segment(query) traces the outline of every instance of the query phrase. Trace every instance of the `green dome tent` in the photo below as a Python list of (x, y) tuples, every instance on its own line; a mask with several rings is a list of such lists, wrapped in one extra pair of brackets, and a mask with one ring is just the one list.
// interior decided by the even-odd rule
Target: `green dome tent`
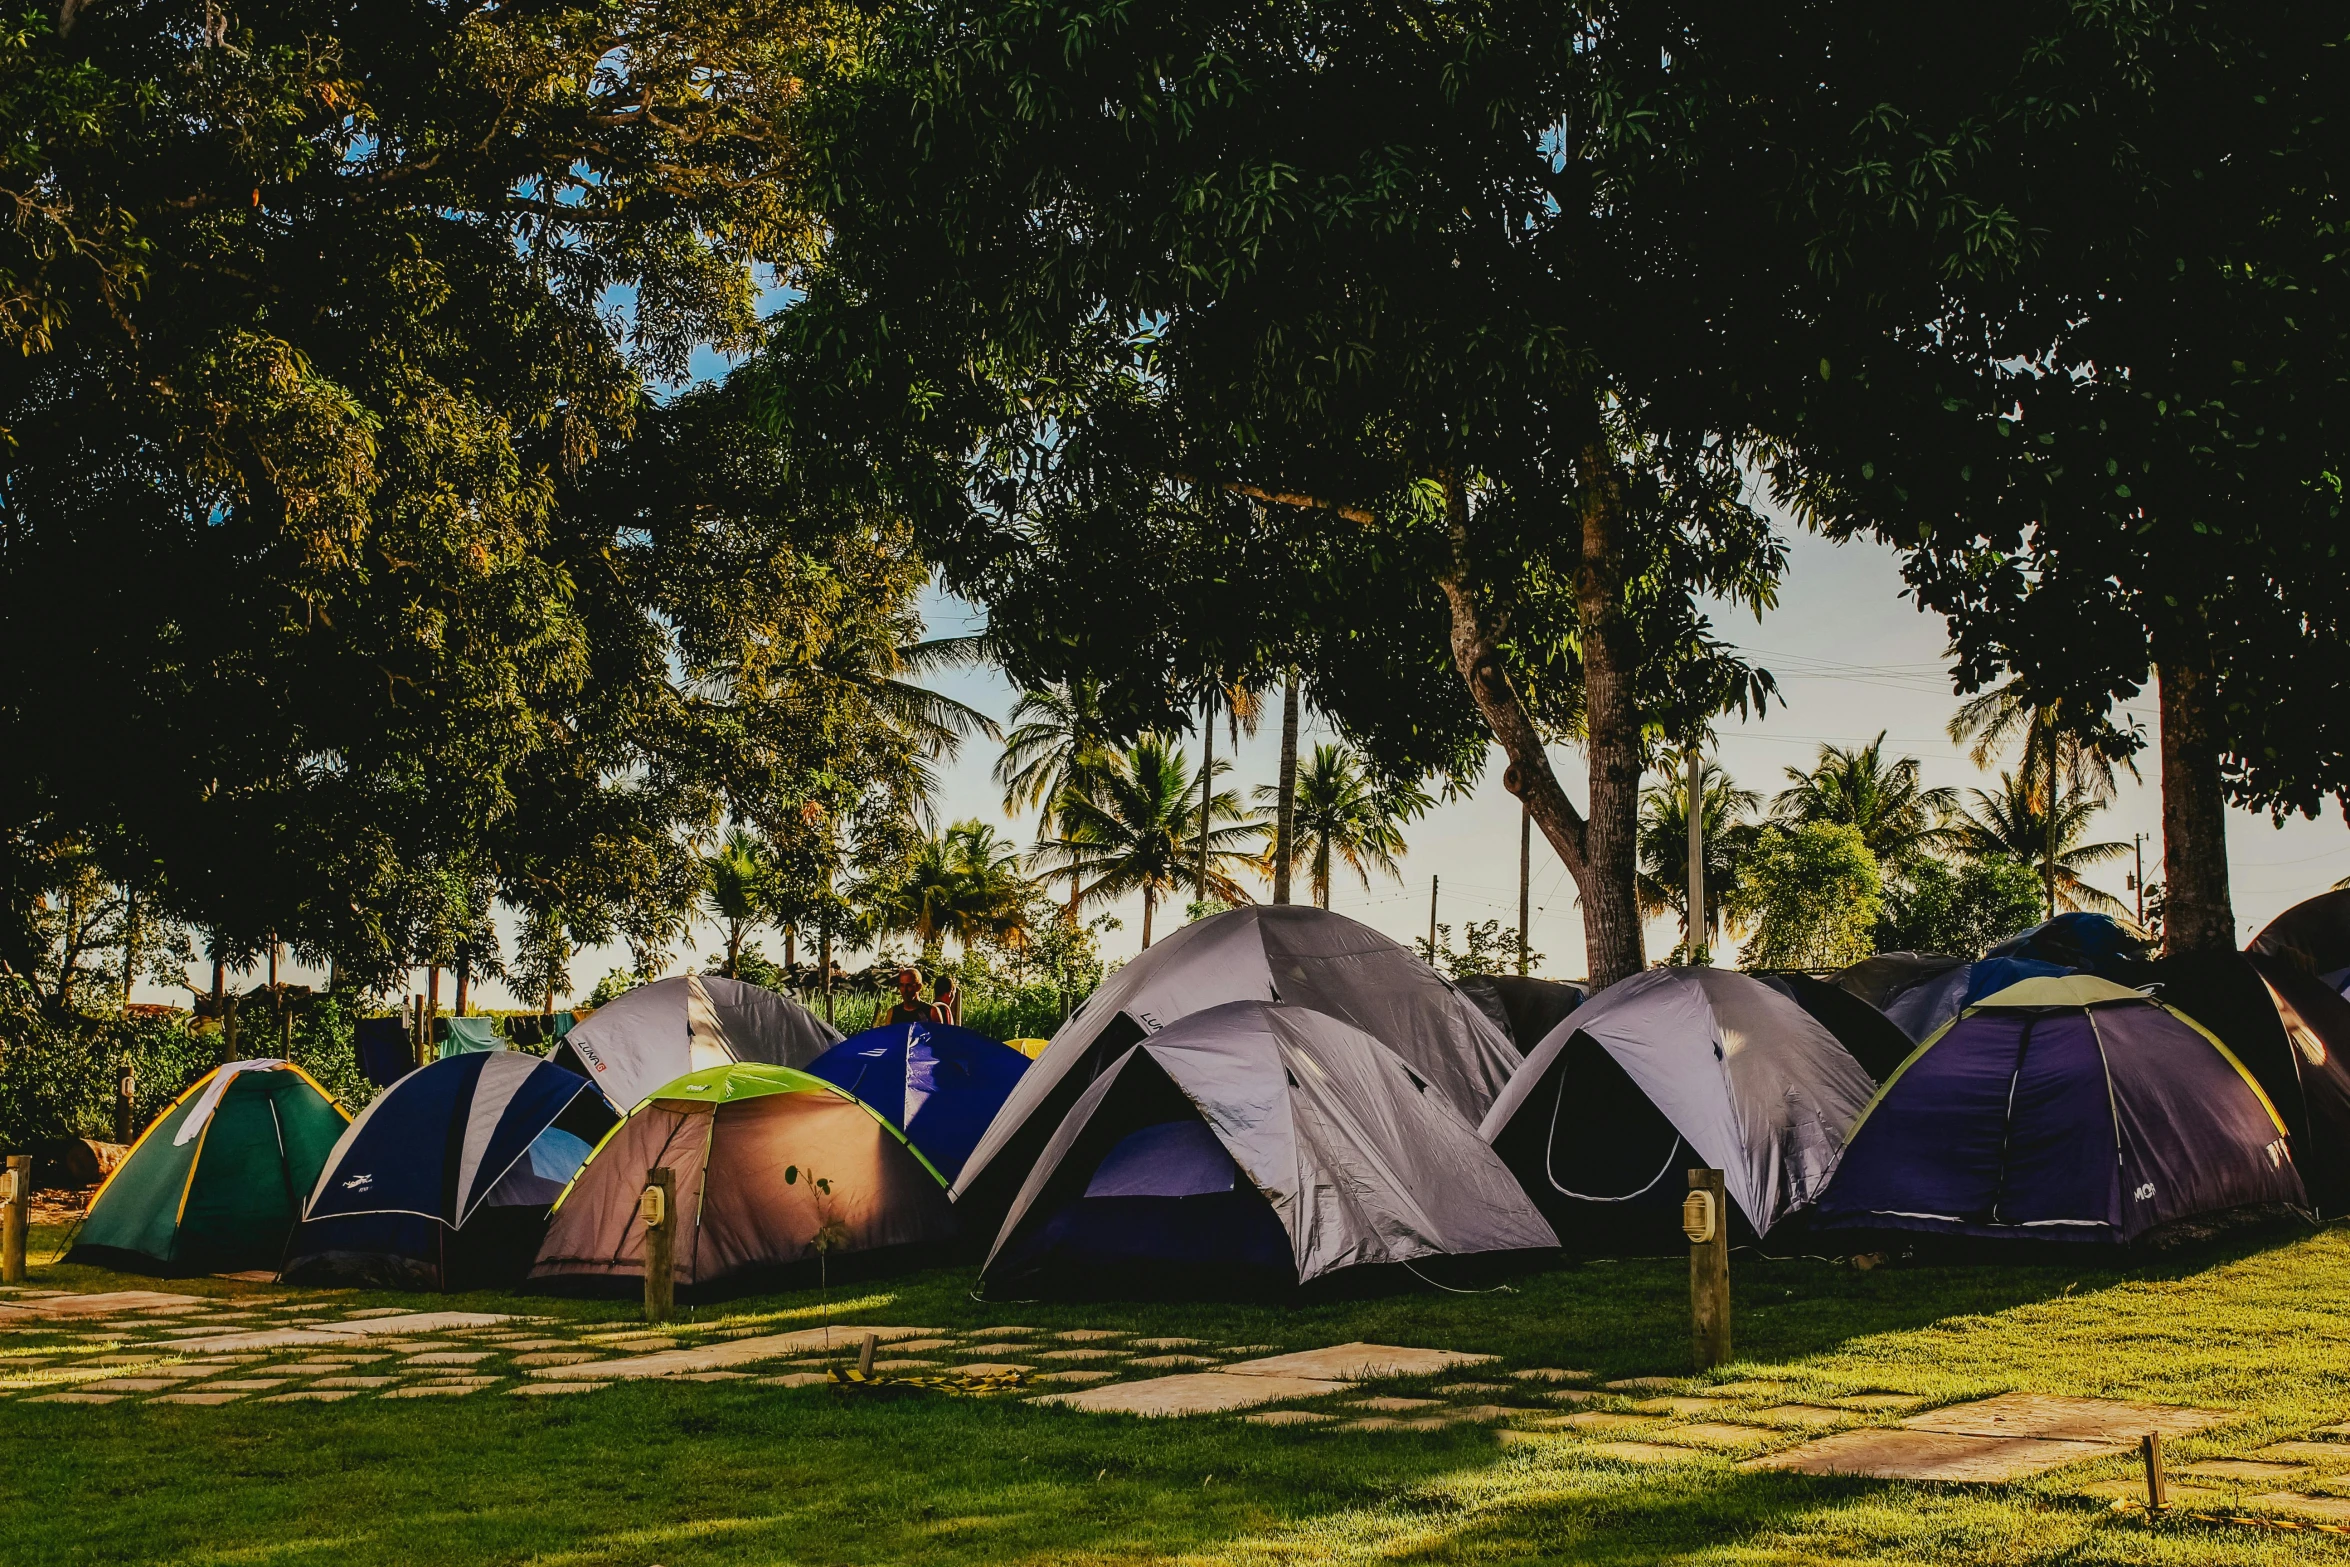
[(265, 1059), (231, 1062), (208, 1073), (179, 1097), (143, 1134), (97, 1193), (68, 1260), (145, 1272), (184, 1274), (277, 1268), (303, 1202), (351, 1118), (312, 1078), (288, 1061)]

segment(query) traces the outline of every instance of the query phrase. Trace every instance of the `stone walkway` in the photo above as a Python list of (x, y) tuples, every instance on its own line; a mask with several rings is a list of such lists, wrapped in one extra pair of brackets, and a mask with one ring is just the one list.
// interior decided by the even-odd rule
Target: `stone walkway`
[[(960, 1328), (809, 1322), (802, 1314), (711, 1311), (698, 1320), (664, 1326), (390, 1307), (353, 1311), (338, 1297), (265, 1290), (223, 1299), (144, 1289), (95, 1294), (0, 1289), (0, 1402), (213, 1408), (235, 1404), (580, 1396), (631, 1381), (725, 1382), (785, 1390), (824, 1384), (874, 1334), (877, 1373), (972, 1382), (974, 1392), (1097, 1413), (1231, 1418), (1317, 1436), (1324, 1432), (1427, 1432), (1458, 1425), (1497, 1426), (1500, 1439), (1580, 1461), (1648, 1466), (1701, 1464), (1940, 1481), (2007, 1481), (2129, 1453), (2147, 1429), (2213, 1449), (2207, 1456), (2171, 1460), (2176, 1502), (2350, 1523), (2350, 1420), (2239, 1452), (2209, 1435), (2253, 1415), (2014, 1394), (1927, 1411), (1925, 1397), (1877, 1386), (1802, 1397), (1793, 1381), (1635, 1377), (1603, 1382), (1581, 1369), (1504, 1366), (1493, 1357), (1435, 1348), (1353, 1343), (1302, 1351), (1092, 1328), (1049, 1330), (1012, 1323)], [(2081, 1492), (2124, 1505), (2140, 1491), (2109, 1463)]]

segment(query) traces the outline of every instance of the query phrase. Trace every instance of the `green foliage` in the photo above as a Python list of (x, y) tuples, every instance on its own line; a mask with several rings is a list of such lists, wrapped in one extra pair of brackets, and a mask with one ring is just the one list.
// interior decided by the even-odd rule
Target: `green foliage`
[(1786, 768), (1790, 786), (1773, 800), (1773, 817), (1783, 825), (1838, 821), (1854, 826), (1881, 866), (1896, 869), (1953, 838), (1948, 822), (1957, 809), (1957, 790), (1948, 787), (1928, 788), (1922, 785), (1919, 760), (1909, 756), (1888, 761), (1884, 754), (1885, 732), (1857, 748), (1822, 745), (1817, 762), (1810, 769)]
[(2009, 855), (1986, 854), (1955, 861), (1929, 857), (1914, 858), (1888, 879), (1875, 938), (1876, 949), (1948, 954), (1971, 960), (1981, 957), (1990, 945), (2037, 922), (2044, 915), (2041, 879), (2031, 866)]
[[(1432, 952), (1427, 938), (1415, 938), (1411, 946), (1420, 959), (1450, 978), (1518, 973), (1519, 930), (1503, 926), (1498, 919), (1468, 922), (1462, 928), (1464, 946), (1456, 950), (1451, 946), (1453, 927), (1443, 922), (1436, 925), (1436, 946)], [(1526, 971), (1537, 971), (1545, 955), (1530, 950), (1526, 955)]]
[[(1158, 735), (1148, 735), (1108, 760), (1086, 790), (1064, 790), (1057, 806), (1056, 836), (1039, 843), (1036, 860), (1074, 878), (1082, 885), (1080, 903), (1105, 902), (1139, 891), (1144, 898), (1143, 945), (1149, 945), (1158, 900), (1197, 879), (1201, 856), (1203, 779), (1195, 777), (1182, 751)], [(1209, 803), (1207, 830), (1207, 892), (1228, 903), (1252, 901), (1232, 873), (1259, 868), (1250, 851), (1262, 831), (1232, 791), (1216, 790)], [(1219, 760), (1214, 771), (1221, 776), (1230, 766)]]
[[(1292, 835), (1292, 865), (1308, 868), (1313, 900), (1318, 907), (1328, 908), (1334, 866), (1343, 865), (1354, 872), (1367, 890), (1373, 870), (1400, 879), (1399, 857), (1408, 849), (1400, 829), (1430, 810), (1433, 800), (1419, 784), (1381, 779), (1359, 756), (1342, 744), (1324, 743), (1298, 761)], [(1260, 810), (1265, 813), (1266, 855), (1270, 859), (1279, 793), (1277, 785), (1263, 785), (1255, 791)]]
[[(1643, 914), (1675, 914), (1683, 921), (1683, 941), (1676, 946), (1673, 962), (1688, 962), (1688, 790), (1686, 768), (1642, 792), (1639, 826), (1640, 902)], [(1750, 850), (1757, 830), (1747, 818), (1761, 802), (1758, 793), (1738, 787), (1728, 774), (1712, 762), (1704, 762), (1700, 774), (1706, 926), (1698, 944), (1709, 951), (1719, 937), (1725, 903), (1736, 884), (1743, 859)]]
[[(627, 970), (615, 968), (608, 971), (592, 990), (586, 1000), (586, 1005), (591, 1008), (599, 1008), (607, 1005), (646, 982), (643, 977)], [(714, 965), (711, 972), (721, 972)]]
[(1973, 790), (1974, 808), (1959, 824), (1956, 839), (1970, 854), (2020, 860), (2033, 866), (2043, 888), (2042, 918), (2061, 911), (2127, 912), (2119, 899), (2087, 883), (2082, 872), (2093, 866), (2130, 857), (2133, 845), (2119, 841), (2083, 842), (2091, 823), (2107, 802), (2082, 786), (2059, 794), (2052, 818), (2046, 796), (2020, 775), (2003, 772), (1996, 790)]
[(935, 965), (944, 942), (951, 937), (968, 950), (976, 943), (1016, 944), (1025, 939), (1033, 888), (1019, 869), (1019, 852), (988, 823), (971, 818), (921, 840), (906, 863), (887, 869), (860, 890), (875, 931), (915, 935), (922, 941), (925, 963)]
[(1869, 956), (1883, 897), (1880, 869), (1858, 828), (1848, 823), (1814, 822), (1792, 827), (1769, 826), (1758, 833), (1725, 909), (1732, 921), (1754, 929), (1741, 952), (1741, 964), (1750, 969), (1834, 969)]

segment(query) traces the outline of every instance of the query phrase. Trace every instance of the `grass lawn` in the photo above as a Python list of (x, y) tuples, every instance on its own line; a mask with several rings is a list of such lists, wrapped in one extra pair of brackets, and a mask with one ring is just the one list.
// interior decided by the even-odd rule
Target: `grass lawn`
[[(1481, 1562), (2350, 1563), (2350, 1536), (2118, 1515), (2081, 1487), (2133, 1472), (2116, 1458), (2002, 1486), (1929, 1486), (1744, 1471), (1719, 1455), (1661, 1467), (1611, 1460), (1576, 1432), (1486, 1429), (1340, 1431), (1216, 1418), (1147, 1421), (1034, 1406), (1018, 1397), (843, 1401), (827, 1389), (663, 1381), (550, 1399), (506, 1396), (207, 1407), (1, 1403), (0, 1560), (10, 1563), (1120, 1563)], [(1893, 1390), (1944, 1402), (2016, 1389), (2239, 1409), (2243, 1421), (2173, 1445), (2173, 1463), (2240, 1453), (2350, 1418), (2350, 1230), (2266, 1229), (2116, 1266), (2110, 1254), (2016, 1266), (1849, 1268), (1813, 1261), (1733, 1260), (1739, 1362), (1712, 1379), (1775, 1379), (1796, 1399)], [(1419, 1294), (1306, 1307), (980, 1305), (959, 1268), (833, 1290), (845, 1320), (966, 1330), (993, 1324), (1113, 1328), (1297, 1349), (1355, 1340), (1492, 1352), (1506, 1368), (1565, 1367), (1613, 1378), (1686, 1370), (1686, 1265), (1641, 1261), (1567, 1264), (1490, 1295)], [(579, 1320), (626, 1321), (622, 1306), (499, 1296), (351, 1295), (337, 1305), (525, 1311)], [(813, 1292), (702, 1306), (690, 1316), (808, 1325)], [(152, 1281), (40, 1263), (56, 1240), (36, 1232), (34, 1284), (73, 1289), (156, 1287)], [(0, 1337), (0, 1356), (28, 1359), (69, 1334)], [(159, 1287), (217, 1295), (283, 1294), (207, 1279)], [(1425, 1392), (1426, 1381), (1369, 1386), (1371, 1393)], [(2350, 1450), (2332, 1488), (2350, 1494)]]

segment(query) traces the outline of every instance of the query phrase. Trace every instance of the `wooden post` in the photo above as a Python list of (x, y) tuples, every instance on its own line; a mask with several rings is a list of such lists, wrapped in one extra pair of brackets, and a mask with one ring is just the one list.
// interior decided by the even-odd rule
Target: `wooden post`
[(1728, 1255), (1728, 1218), (1724, 1174), (1718, 1169), (1694, 1169), (1687, 1172), (1689, 1195), (1683, 1208), (1684, 1230), (1691, 1242), (1690, 1265), (1693, 1359), (1698, 1370), (1710, 1369), (1731, 1359), (1731, 1330)]
[(114, 1140), (119, 1144), (129, 1144), (137, 1130), (134, 1124), (136, 1089), (135, 1065), (126, 1055), (118, 1064), (118, 1068), (114, 1109)]
[(223, 1063), (240, 1059), (239, 999), (233, 989), (224, 997), (223, 1036)]
[(869, 1332), (865, 1334), (860, 1346), (858, 1360), (858, 1370), (860, 1375), (867, 1377), (872, 1375), (878, 1342), (877, 1335)]
[(669, 1320), (674, 1310), (675, 1240), (677, 1229), (674, 1172), (664, 1166), (648, 1169), (646, 1188), (640, 1200), (640, 1216), (645, 1222), (644, 1301), (645, 1319), (653, 1324)]
[(33, 1182), (30, 1155), (12, 1154), (7, 1156), (4, 1176), (0, 1174), (0, 1187), (4, 1187), (5, 1202), (0, 1202), (0, 1282), (17, 1285), (25, 1280), (29, 1201)]
[(2150, 1517), (2163, 1511), (2168, 1505), (2168, 1491), (2161, 1433), (2148, 1431), (2142, 1438), (2142, 1453), (2147, 1494), (2147, 1508)]

